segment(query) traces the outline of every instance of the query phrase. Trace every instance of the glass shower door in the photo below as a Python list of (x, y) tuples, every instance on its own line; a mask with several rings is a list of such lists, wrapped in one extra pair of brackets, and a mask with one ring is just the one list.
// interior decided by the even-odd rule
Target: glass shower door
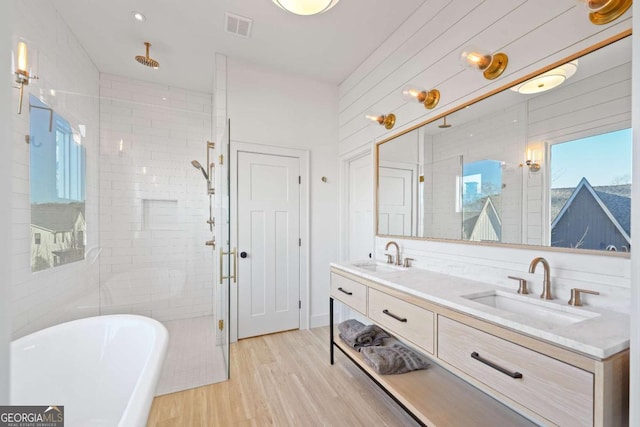
[(236, 251), (230, 247), (230, 169), (229, 165), (230, 151), (230, 121), (227, 119), (225, 130), (219, 144), (218, 174), (219, 184), (217, 190), (218, 205), (216, 214), (219, 226), (217, 236), (219, 245), (218, 286), (217, 296), (219, 319), (218, 325), (219, 345), (223, 356), (227, 380), (230, 376), (230, 334), (229, 329), (230, 295), (231, 282), (236, 280)]

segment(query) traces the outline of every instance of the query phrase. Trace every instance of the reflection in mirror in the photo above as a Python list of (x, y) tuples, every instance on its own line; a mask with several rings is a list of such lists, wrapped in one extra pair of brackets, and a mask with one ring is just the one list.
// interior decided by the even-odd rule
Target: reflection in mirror
[(86, 228), (85, 217), (85, 173), (86, 161), (81, 132), (73, 128), (69, 122), (35, 97), (30, 96), (30, 180), (31, 214), (31, 268), (34, 272), (84, 259), (85, 255)]
[(568, 58), (567, 64), (541, 73), (541, 78), (534, 78), (486, 98), (391, 140), (378, 144), (378, 234), (385, 235), (551, 246), (575, 249), (630, 251), (631, 122), (631, 37), (624, 37), (578, 58)]

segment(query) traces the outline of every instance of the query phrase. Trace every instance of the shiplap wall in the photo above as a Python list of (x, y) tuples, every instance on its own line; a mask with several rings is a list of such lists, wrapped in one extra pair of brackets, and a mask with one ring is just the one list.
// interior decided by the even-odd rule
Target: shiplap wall
[[(339, 153), (344, 156), (446, 112), (489, 91), (500, 88), (541, 68), (561, 60), (579, 51), (631, 28), (631, 16), (629, 12), (612, 24), (601, 26), (592, 25), (584, 8), (569, 0), (508, 1), (504, 0), (429, 0), (347, 78), (339, 86)], [(557, 292), (561, 298), (568, 297), (569, 287), (583, 287), (602, 291), (601, 297), (590, 298), (587, 302), (629, 312), (630, 260), (625, 258), (555, 252), (533, 247), (511, 248), (410, 240), (398, 240), (405, 255), (418, 259), (415, 265), (461, 276), (506, 285), (506, 275), (526, 272), (530, 259), (541, 254), (549, 259)], [(478, 45), (492, 51), (505, 51), (509, 56), (509, 66), (503, 76), (494, 81), (485, 80), (481, 73), (461, 67), (458, 61), (459, 52), (468, 44)], [(401, 97), (401, 88), (409, 83), (438, 88), (443, 96), (437, 108), (429, 111), (416, 103), (404, 103)], [(395, 113), (398, 120), (393, 130), (368, 126), (363, 114), (370, 112)], [(387, 239), (376, 238), (376, 256), (381, 259)], [(536, 291), (540, 285), (539, 275), (530, 278)]]

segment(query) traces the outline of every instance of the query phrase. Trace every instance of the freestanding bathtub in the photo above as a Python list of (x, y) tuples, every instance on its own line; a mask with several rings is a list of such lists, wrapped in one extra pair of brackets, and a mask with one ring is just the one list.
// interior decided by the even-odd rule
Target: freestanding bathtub
[(115, 426), (130, 427), (145, 426), (166, 352), (168, 341), (168, 332), (161, 323), (147, 317), (131, 315), (110, 315), (81, 319), (54, 326), (13, 341), (11, 345), (11, 405), (64, 405), (65, 426)]

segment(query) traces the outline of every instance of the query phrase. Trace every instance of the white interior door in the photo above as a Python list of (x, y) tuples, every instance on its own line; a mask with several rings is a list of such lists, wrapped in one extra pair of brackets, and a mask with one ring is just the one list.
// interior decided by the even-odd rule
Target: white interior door
[(409, 169), (403, 169), (380, 166), (378, 170), (379, 176), (379, 194), (378, 233), (383, 234), (405, 236), (411, 236), (414, 223), (413, 216), (413, 208), (415, 201), (413, 188), (414, 176), (414, 171)]
[(238, 151), (238, 338), (242, 338), (299, 328), (300, 288), (300, 158)]
[(367, 258), (373, 251), (373, 243), (372, 239), (373, 221), (372, 172), (372, 166), (371, 155), (367, 155), (353, 160), (349, 162), (349, 187), (348, 191), (349, 205), (348, 228), (349, 232), (348, 249), (348, 259), (360, 259)]

